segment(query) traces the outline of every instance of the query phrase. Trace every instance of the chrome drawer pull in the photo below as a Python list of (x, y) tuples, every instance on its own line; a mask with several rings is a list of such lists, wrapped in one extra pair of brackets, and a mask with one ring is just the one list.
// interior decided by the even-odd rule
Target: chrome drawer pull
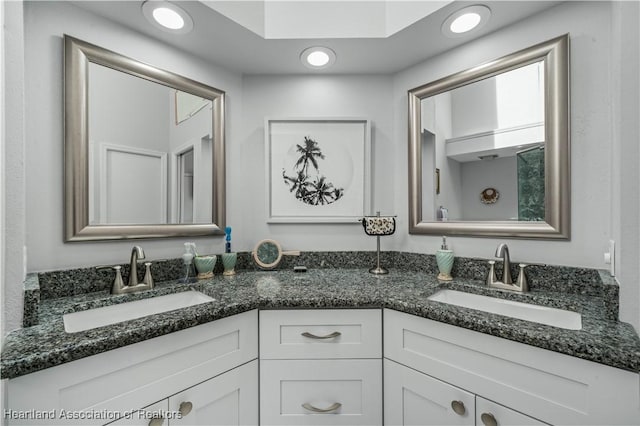
[(482, 413), (481, 418), (481, 420), (485, 426), (497, 426), (498, 424), (497, 420), (492, 413)]
[(343, 404), (337, 402), (325, 409), (318, 408), (311, 405), (312, 404), (306, 403), (302, 404), (302, 407), (309, 411), (315, 412), (318, 413), (329, 413), (338, 410), (342, 405)]
[(301, 333), (302, 336), (313, 339), (329, 339), (336, 338), (342, 335), (341, 334), (341, 333), (337, 331), (334, 332), (323, 336), (318, 336), (308, 332), (305, 332)]
[(147, 424), (150, 426), (162, 426), (164, 423), (164, 419), (161, 417), (155, 417)]
[(191, 402), (187, 401), (186, 402), (182, 402), (179, 407), (179, 412), (182, 417), (186, 416), (191, 412), (193, 408), (193, 404)]
[(466, 407), (465, 407), (463, 402), (455, 400), (451, 402), (451, 406), (454, 412), (459, 415), (461, 416), (465, 414), (466, 412)]

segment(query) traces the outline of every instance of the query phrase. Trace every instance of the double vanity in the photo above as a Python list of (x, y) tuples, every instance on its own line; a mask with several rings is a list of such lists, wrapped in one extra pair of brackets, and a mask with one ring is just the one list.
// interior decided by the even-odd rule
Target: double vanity
[[(32, 325), (9, 334), (2, 355), (2, 377), (8, 379), (8, 424), (209, 424), (350, 424), (636, 424), (640, 418), (639, 374), (640, 340), (631, 326), (617, 321), (617, 287), (606, 274), (595, 270), (534, 265), (528, 270), (531, 292), (521, 293), (491, 288), (485, 283), (486, 261), (458, 258), (453, 282), (441, 283), (435, 277), (433, 256), (404, 253), (385, 253), (388, 262), (405, 268), (392, 268), (388, 275), (372, 276), (356, 259), (369, 259), (366, 253), (303, 254), (299, 260), (323, 266), (297, 274), (283, 265), (280, 271), (239, 270), (236, 276), (226, 277), (220, 274), (192, 285), (161, 279), (175, 266), (168, 260), (154, 265), (158, 281), (153, 290), (113, 296), (106, 290), (55, 297), (62, 280), (70, 280), (68, 288), (85, 284), (96, 270), (56, 271), (29, 277), (27, 293), (32, 296), (39, 283), (40, 298)], [(349, 256), (356, 264), (353, 269), (332, 268)]]
[[(601, 94), (613, 97), (584, 96), (592, 85), (613, 77), (613, 81), (627, 82), (619, 59), (612, 72), (592, 53), (618, 50), (608, 24), (622, 9), (610, 8), (607, 2), (563, 2), (554, 11), (491, 30), (482, 41), (461, 44), (406, 68), (383, 74), (363, 69), (363, 85), (348, 91), (360, 74), (324, 75), (330, 97), (315, 98), (311, 109), (290, 102), (316, 86), (317, 75), (297, 77), (299, 84), (273, 84), (281, 79), (252, 70), (246, 75), (211, 67), (189, 51), (174, 57), (175, 48), (119, 26), (113, 36), (116, 17), (131, 13), (104, 14), (99, 2), (25, 2), (25, 56), (27, 106), (37, 114), (30, 121), (44, 124), (41, 134), (30, 132), (27, 156), (29, 172), (43, 165), (38, 158), (61, 158), (64, 152), (64, 170), (47, 165), (37, 176), (52, 182), (64, 174), (64, 242), (60, 262), (87, 264), (98, 255), (75, 258), (80, 252), (104, 248), (96, 243), (128, 239), (207, 237), (207, 248), (225, 235), (225, 252), (232, 252), (228, 214), (267, 197), (267, 206), (280, 202), (271, 183), (284, 177), (279, 190), (293, 191), (285, 181), (308, 185), (307, 158), (297, 180), (274, 166), (275, 175), (268, 170), (278, 152), (271, 149), (273, 114), (299, 115), (294, 121), (316, 123), (347, 109), (366, 124), (363, 146), (342, 155), (356, 178), (353, 185), (327, 183), (321, 192), (336, 199), (346, 194), (346, 210), (297, 206), (281, 218), (256, 208), (233, 223), (244, 235), (259, 235), (269, 228), (253, 225), (264, 220), (284, 223), (278, 234), (290, 242), (325, 234), (332, 247), (353, 247), (343, 226), (371, 213), (373, 195), (408, 191), (407, 207), (391, 196), (381, 204), (405, 221), (407, 232), (392, 244), (393, 247), (429, 247), (434, 237), (488, 237), (494, 240), (531, 239), (524, 256), (593, 265), (594, 251), (628, 221), (615, 208), (618, 195), (596, 199), (588, 194), (606, 191), (609, 181), (617, 182), (613, 163), (601, 170), (602, 179), (571, 165), (572, 155), (585, 162), (599, 159), (599, 134), (624, 135), (606, 104), (621, 99), (610, 87)], [(236, 275), (224, 276), (219, 264), (214, 277), (186, 283), (181, 258), (148, 262), (137, 270), (144, 253), (134, 248), (130, 264), (29, 274), (24, 284), (23, 329), (14, 330), (4, 340), (1, 359), (1, 379), (7, 379), (3, 421), (8, 425), (640, 425), (640, 340), (632, 326), (619, 321), (619, 287), (609, 273), (585, 268), (510, 263), (506, 245), (496, 251), (503, 262), (453, 257), (452, 281), (439, 281), (435, 255), (381, 251), (378, 238), (378, 275), (371, 274), (372, 252), (299, 253), (295, 260), (283, 260), (277, 270), (257, 270), (248, 253), (237, 253)], [(302, 129), (281, 147), (297, 153), (307, 140), (307, 154), (324, 157), (309, 133), (313, 125)], [(59, 249), (55, 224), (45, 221), (29, 233), (46, 242), (38, 253)], [(242, 156), (247, 148), (263, 146), (266, 161), (264, 176), (254, 155), (248, 163)], [(41, 64), (46, 64), (44, 82), (60, 84), (36, 96)], [(135, 107), (136, 126), (129, 127), (131, 99), (150, 101)], [(226, 181), (226, 170), (250, 170), (240, 179)], [(294, 224), (320, 223), (309, 235)], [(569, 242), (574, 234), (589, 228), (592, 236)], [(152, 63), (176, 64), (183, 76)], [(491, 2), (497, 18), (508, 2)], [(451, 2), (439, 15), (452, 14), (460, 2)], [(586, 252), (579, 256), (553, 256), (572, 249)], [(254, 261), (263, 269), (276, 268), (277, 263)], [(36, 205), (37, 194), (27, 194), (27, 207)], [(587, 31), (591, 23), (602, 20), (602, 29)], [(571, 191), (572, 174), (575, 181), (590, 177)], [(544, 254), (557, 241), (568, 244)], [(570, 137), (580, 137), (573, 155)], [(64, 142), (57, 118), (64, 118)], [(51, 106), (64, 104), (64, 111), (49, 111)], [(350, 121), (353, 117), (334, 117), (333, 121)], [(183, 2), (197, 11), (198, 2)], [(582, 211), (591, 211), (571, 226)]]

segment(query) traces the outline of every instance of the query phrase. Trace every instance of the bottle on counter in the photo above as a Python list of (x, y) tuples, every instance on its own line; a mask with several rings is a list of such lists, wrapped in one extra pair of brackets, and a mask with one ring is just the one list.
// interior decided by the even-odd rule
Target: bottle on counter
[(446, 241), (446, 237), (443, 235), (441, 248), (436, 251), (436, 260), (439, 271), (437, 278), (438, 280), (447, 281), (451, 281), (452, 279), (451, 272), (454, 260), (454, 255), (453, 251), (449, 249)]

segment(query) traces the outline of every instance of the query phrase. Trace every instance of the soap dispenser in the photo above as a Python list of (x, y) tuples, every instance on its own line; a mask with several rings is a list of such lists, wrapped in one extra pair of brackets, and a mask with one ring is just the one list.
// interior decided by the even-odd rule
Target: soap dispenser
[(180, 280), (181, 283), (193, 283), (197, 281), (192, 275), (191, 271), (192, 265), (193, 260), (195, 256), (195, 244), (187, 242), (188, 243), (184, 243), (184, 253), (182, 254), (182, 258), (185, 271), (185, 277)]
[(445, 235), (442, 238), (442, 244), (440, 249), (436, 251), (436, 260), (439, 271), (437, 278), (438, 280), (447, 281), (451, 281), (453, 278), (450, 276), (454, 260), (454, 255), (453, 251), (448, 248)]

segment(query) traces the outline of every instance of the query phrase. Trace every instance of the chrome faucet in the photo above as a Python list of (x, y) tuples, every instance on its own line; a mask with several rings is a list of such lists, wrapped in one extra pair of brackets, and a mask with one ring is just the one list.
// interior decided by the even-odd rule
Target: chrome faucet
[(138, 285), (137, 270), (137, 264), (139, 259), (144, 259), (145, 257), (144, 252), (140, 246), (134, 246), (132, 249), (130, 259), (130, 274), (128, 280), (128, 287), (132, 287)]
[(503, 259), (503, 281), (498, 281), (495, 269), (495, 261), (489, 261), (489, 270), (486, 282), (489, 287), (497, 288), (521, 292), (528, 292), (528, 284), (524, 270), (529, 265), (525, 264), (519, 264), (519, 273), (517, 283), (513, 283), (513, 280), (511, 276), (511, 264), (508, 246), (504, 243), (500, 243), (496, 249), (495, 256)]
[(145, 262), (145, 274), (142, 283), (138, 283), (137, 272), (137, 267), (138, 261), (145, 258), (145, 254), (141, 247), (135, 245), (132, 249), (130, 261), (130, 272), (127, 285), (124, 284), (121, 273), (121, 266), (114, 266), (113, 269), (117, 272), (111, 290), (111, 294), (120, 294), (131, 293), (139, 291), (153, 289), (154, 287), (154, 281), (152, 277), (150, 267), (152, 262)]
[(510, 272), (511, 265), (509, 251), (508, 247), (506, 243), (502, 243), (498, 245), (495, 253), (495, 257), (503, 259), (503, 277), (502, 282), (505, 284), (514, 284), (511, 276), (511, 270)]

